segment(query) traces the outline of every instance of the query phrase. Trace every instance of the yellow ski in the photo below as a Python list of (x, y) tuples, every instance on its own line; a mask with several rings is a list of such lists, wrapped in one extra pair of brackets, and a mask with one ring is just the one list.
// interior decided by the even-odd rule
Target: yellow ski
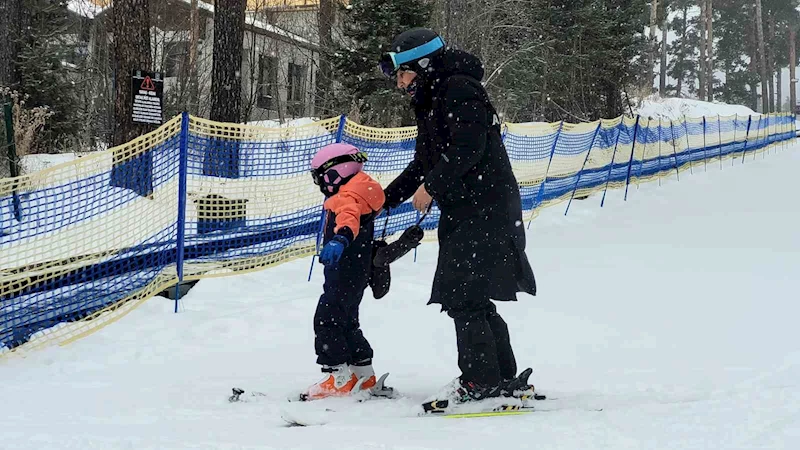
[(461, 418), (475, 418), (488, 417), (503, 416), (520, 415), (529, 413), (533, 412), (533, 409), (519, 409), (515, 410), (491, 411), (486, 412), (464, 413), (446, 414), (442, 414), (441, 417), (454, 419)]

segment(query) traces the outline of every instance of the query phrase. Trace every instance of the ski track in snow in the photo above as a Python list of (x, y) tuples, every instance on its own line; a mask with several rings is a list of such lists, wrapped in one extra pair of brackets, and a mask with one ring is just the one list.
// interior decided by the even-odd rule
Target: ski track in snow
[[(284, 449), (288, 448), (407, 449), (535, 448), (548, 449), (787, 449), (800, 448), (800, 337), (798, 331), (797, 273), (800, 268), (800, 213), (796, 180), (800, 167), (800, 144), (746, 159), (709, 164), (656, 183), (630, 186), (626, 203), (623, 190), (609, 191), (604, 209), (599, 207), (601, 194), (573, 203), (566, 218), (563, 204), (545, 209), (528, 230), (528, 253), (540, 286), (537, 297), (521, 295), (518, 303), (498, 303), (498, 309), (508, 321), (519, 367), (534, 367), (533, 383), (553, 400), (536, 403), (544, 411), (511, 417), (451, 420), (438, 417), (414, 418), (418, 404), (457, 375), (453, 321), (426, 302), (435, 267), (436, 243), (422, 244), (416, 264), (410, 255), (392, 266), (392, 290), (385, 298), (375, 301), (367, 290), (361, 312), (362, 328), (375, 350), (375, 370), (392, 373), (387, 381), (405, 397), (356, 403), (349, 399), (289, 405), (284, 399), (321, 378), (313, 351), (312, 317), (322, 282), (322, 266), (316, 265), (311, 283), (306, 282), (309, 258), (255, 273), (201, 281), (182, 301), (180, 314), (172, 314), (173, 302), (157, 297), (114, 324), (74, 344), (0, 362), (0, 448), (12, 450), (75, 449)], [(322, 414), (322, 408), (336, 409), (328, 425), (289, 429), (280, 417), (282, 410)], [(232, 386), (268, 394), (246, 403), (228, 404)]]

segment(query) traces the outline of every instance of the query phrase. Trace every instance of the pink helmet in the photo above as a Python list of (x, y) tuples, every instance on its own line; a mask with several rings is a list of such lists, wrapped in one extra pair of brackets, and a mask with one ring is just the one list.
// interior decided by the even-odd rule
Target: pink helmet
[(340, 143), (335, 143), (323, 147), (314, 157), (311, 162), (311, 170), (314, 181), (325, 195), (332, 195), (338, 192), (339, 187), (357, 173), (363, 169), (363, 165), (367, 160), (366, 154), (350, 144)]

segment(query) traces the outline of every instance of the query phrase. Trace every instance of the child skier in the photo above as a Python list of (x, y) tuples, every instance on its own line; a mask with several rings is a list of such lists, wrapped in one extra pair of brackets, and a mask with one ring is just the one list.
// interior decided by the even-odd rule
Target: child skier
[(366, 288), (370, 282), (372, 266), (374, 218), (383, 206), (385, 199), (381, 185), (362, 171), (367, 155), (350, 144), (337, 143), (323, 147), (311, 161), (311, 171), (314, 182), (326, 197), (323, 247), (319, 256), (320, 262), (325, 265), (323, 293), (319, 299), (314, 319), (316, 359), (326, 377), (301, 394), (301, 401), (349, 395), (355, 391), (368, 390), (375, 395), (391, 395), (391, 388), (383, 387), (383, 378), (377, 381), (372, 366), (373, 351), (359, 326), (359, 306)]

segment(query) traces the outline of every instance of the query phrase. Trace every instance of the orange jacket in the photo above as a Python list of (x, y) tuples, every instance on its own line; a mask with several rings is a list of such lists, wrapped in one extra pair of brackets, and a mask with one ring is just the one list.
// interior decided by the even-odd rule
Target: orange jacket
[(324, 202), (324, 209), (335, 213), (335, 220), (334, 233), (338, 233), (341, 228), (348, 227), (353, 234), (353, 239), (358, 236), (361, 216), (378, 211), (382, 208), (385, 201), (385, 197), (383, 189), (379, 183), (363, 172), (359, 172), (345, 184), (341, 186), (338, 192)]

